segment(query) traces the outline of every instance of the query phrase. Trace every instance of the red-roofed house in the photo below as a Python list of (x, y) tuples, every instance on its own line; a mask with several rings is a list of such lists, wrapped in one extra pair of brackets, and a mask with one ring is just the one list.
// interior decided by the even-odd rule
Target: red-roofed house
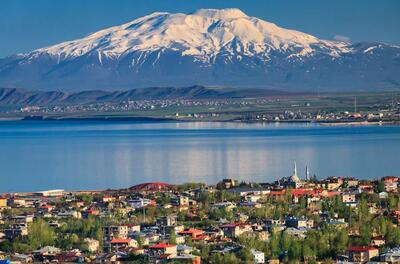
[(371, 246), (377, 247), (384, 246), (385, 244), (385, 238), (382, 236), (375, 236), (377, 237), (373, 237), (371, 240)]
[(177, 246), (173, 244), (161, 243), (154, 245), (149, 247), (149, 249), (148, 253), (150, 257), (151, 258), (155, 258), (159, 259), (160, 258), (166, 258), (175, 257), (177, 254)]
[(370, 260), (373, 258), (378, 256), (379, 255), (379, 251), (378, 248), (365, 246), (361, 246), (359, 247), (352, 247), (348, 248), (348, 253), (349, 259), (350, 261), (359, 262), (365, 262)]
[(46, 204), (42, 204), (44, 205), (41, 205), (37, 208), (38, 212), (42, 214), (49, 213), (54, 209), (54, 206)]
[(383, 182), (384, 180), (385, 191), (388, 192), (397, 192), (398, 186), (398, 182), (399, 178), (394, 176), (387, 176), (382, 178)]

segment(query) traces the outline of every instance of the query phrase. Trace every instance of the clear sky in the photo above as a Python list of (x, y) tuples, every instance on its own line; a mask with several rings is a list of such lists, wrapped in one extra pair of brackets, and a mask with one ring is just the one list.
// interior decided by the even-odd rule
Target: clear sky
[(400, 0), (258, 0), (197, 0), (92, 0), (0, 0), (0, 57), (20, 52), (26, 52), (38, 48), (81, 37), (101, 29), (130, 21), (136, 18), (156, 11), (179, 12), (188, 13), (200, 8), (215, 8), (234, 7), (239, 8), (250, 16), (255, 16), (284, 27), (299, 30), (326, 39), (342, 38), (349, 39), (353, 42), (364, 41), (379, 41), (394, 44), (400, 44)]

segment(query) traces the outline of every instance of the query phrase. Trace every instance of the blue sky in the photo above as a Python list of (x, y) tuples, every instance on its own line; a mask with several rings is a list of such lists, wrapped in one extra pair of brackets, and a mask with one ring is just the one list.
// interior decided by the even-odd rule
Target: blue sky
[(277, 24), (282, 27), (294, 29), (314, 35), (321, 38), (332, 39), (336, 36), (342, 36), (349, 39), (353, 42), (364, 41), (380, 41), (393, 44), (400, 44), (400, 0), (252, 0), (232, 0), (228, 1), (220, 0), (207, 1), (209, 0), (180, 0), (145, 0), (141, 1), (131, 0), (0, 0), (0, 57), (20, 52), (26, 52), (38, 48), (81, 37), (97, 30), (127, 22), (139, 17), (156, 11), (179, 12), (188, 13), (200, 8), (215, 8), (234, 7), (239, 8), (250, 16), (255, 16)]

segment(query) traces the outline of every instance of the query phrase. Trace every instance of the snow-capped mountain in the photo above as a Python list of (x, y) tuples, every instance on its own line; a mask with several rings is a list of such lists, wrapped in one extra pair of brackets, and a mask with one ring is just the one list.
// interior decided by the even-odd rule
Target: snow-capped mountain
[(276, 25), (257, 18), (248, 16), (238, 9), (201, 9), (190, 14), (155, 13), (137, 19), (125, 24), (98, 31), (83, 38), (36, 50), (26, 54), (18, 54), (0, 60), (0, 85), (6, 87), (20, 87), (46, 90), (61, 89), (73, 90), (96, 89), (113, 89), (155, 86), (186, 86), (195, 84), (199, 85), (278, 88), (289, 90), (351, 90), (396, 89), (400, 87), (400, 47), (377, 43), (367, 43), (351, 44), (342, 42), (323, 40), (301, 32), (281, 28)]

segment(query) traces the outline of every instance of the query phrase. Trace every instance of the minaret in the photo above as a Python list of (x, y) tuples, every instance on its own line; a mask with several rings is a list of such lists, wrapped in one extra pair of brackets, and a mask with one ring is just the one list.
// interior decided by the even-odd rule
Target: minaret
[(308, 181), (310, 180), (310, 176), (308, 166), (306, 166), (305, 178), (307, 182)]
[(294, 163), (294, 169), (293, 176), (296, 176), (297, 178), (297, 169), (296, 160)]

